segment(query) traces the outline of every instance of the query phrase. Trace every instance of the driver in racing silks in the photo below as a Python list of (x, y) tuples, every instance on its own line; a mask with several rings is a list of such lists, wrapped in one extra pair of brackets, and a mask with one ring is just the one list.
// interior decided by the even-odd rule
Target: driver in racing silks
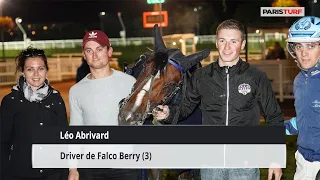
[(295, 154), (296, 162), (296, 171), (294, 176), (294, 180), (320, 180), (320, 177), (316, 177), (320, 169), (320, 17), (308, 16), (300, 19), (295, 22), (294, 23), (289, 30), (287, 42), (287, 49), (291, 56), (296, 59), (297, 64), (301, 71), (296, 77), (294, 81), (294, 97), (295, 101), (296, 117), (290, 120), (285, 122), (287, 135), (298, 135), (297, 145), (298, 149)]

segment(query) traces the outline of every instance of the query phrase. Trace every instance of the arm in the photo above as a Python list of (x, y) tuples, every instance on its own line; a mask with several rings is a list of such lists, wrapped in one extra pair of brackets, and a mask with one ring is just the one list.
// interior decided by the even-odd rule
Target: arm
[(1, 130), (0, 133), (1, 141), (0, 139), (1, 146), (0, 144), (1, 160), (1, 177), (0, 179), (6, 179), (9, 177), (6, 177), (8, 171), (9, 165), (9, 161), (10, 149), (11, 147), (14, 134), (13, 126), (14, 118), (14, 114), (13, 110), (15, 109), (14, 105), (11, 103), (15, 102), (8, 96), (4, 97), (1, 103), (0, 112), (0, 126)]
[(57, 96), (58, 104), (58, 119), (60, 122), (60, 123), (63, 127), (67, 127), (68, 125), (68, 120), (65, 104), (63, 99), (60, 94), (60, 92)]
[[(79, 126), (84, 125), (84, 123), (82, 115), (82, 111), (80, 108), (78, 103), (74, 97), (74, 93), (72, 92), (72, 88), (71, 88), (69, 93), (69, 97), (70, 115), (70, 121), (69, 125), (72, 126)], [(79, 180), (79, 171), (78, 173), (76, 166), (77, 168), (78, 161), (76, 160), (70, 160), (69, 163), (69, 167), (70, 165), (69, 171), (68, 180)], [(79, 153), (81, 150), (81, 148), (77, 146), (76, 147), (72, 146), (69, 146), (68, 148), (70, 152), (72, 152)]]
[(81, 110), (79, 105), (77, 101), (74, 97), (74, 94), (71, 89), (69, 93), (69, 98), (70, 114), (70, 126), (79, 126), (84, 125), (84, 123), (82, 115), (82, 110)]
[(277, 100), (275, 96), (270, 82), (266, 74), (264, 72), (263, 75), (259, 77), (258, 92), (258, 102), (262, 111), (264, 115), (264, 117), (267, 123), (273, 125), (283, 125), (284, 119), (284, 118)]
[[(258, 89), (259, 93), (258, 94), (258, 102), (262, 111), (264, 115), (264, 117), (267, 123), (273, 125), (283, 125), (284, 119), (284, 118), (277, 100), (275, 96), (270, 82), (266, 74), (267, 73), (263, 73), (259, 80)], [(282, 169), (280, 168), (269, 168), (268, 173), (268, 180), (271, 180), (274, 173), (275, 179), (276, 180), (280, 180), (282, 175)]]
[(298, 134), (298, 130), (296, 122), (296, 117), (292, 117), (294, 118), (289, 119), (291, 120), (285, 121), (286, 131), (286, 135), (296, 135)]
[[(67, 127), (68, 125), (68, 119), (65, 104), (63, 99), (60, 94), (57, 94), (58, 109), (57, 108), (58, 114), (57, 114), (58, 116), (59, 124), (63, 127)], [(77, 168), (69, 168), (69, 172), (68, 179), (73, 180), (79, 180), (79, 173), (77, 170)], [(69, 165), (73, 167), (77, 165), (77, 160), (70, 160), (69, 163)], [(74, 152), (79, 152), (80, 150), (80, 148), (76, 148), (68, 147), (69, 151)]]
[(198, 77), (200, 77), (200, 75), (201, 71), (196, 71), (193, 75), (190, 81), (186, 83), (185, 96), (180, 98), (182, 99), (181, 100), (179, 104), (173, 106), (169, 106), (169, 114), (168, 118), (165, 119), (165, 121), (171, 123), (174, 119), (177, 112), (179, 109), (178, 121), (182, 120), (192, 113), (195, 108), (200, 102), (201, 100), (201, 96), (198, 90), (199, 86)]

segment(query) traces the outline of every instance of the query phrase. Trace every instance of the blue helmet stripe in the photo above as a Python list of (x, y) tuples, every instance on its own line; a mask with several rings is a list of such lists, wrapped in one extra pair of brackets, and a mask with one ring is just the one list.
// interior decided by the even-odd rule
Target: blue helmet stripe
[(314, 24), (315, 23), (314, 20), (315, 20), (314, 17), (311, 17), (311, 23)]
[(307, 42), (308, 41), (313, 41), (314, 38), (318, 39), (320, 34), (320, 19), (319, 17), (311, 16), (307, 16), (298, 20), (291, 26), (289, 30), (287, 42), (290, 42), (292, 37), (293, 38), (296, 39), (293, 41), (295, 41), (300, 38), (308, 38)]

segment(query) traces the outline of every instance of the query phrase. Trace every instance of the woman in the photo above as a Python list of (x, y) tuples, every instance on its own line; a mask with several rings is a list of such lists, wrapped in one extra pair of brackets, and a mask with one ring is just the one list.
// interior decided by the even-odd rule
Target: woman
[[(47, 79), (48, 67), (47, 58), (43, 50), (32, 48), (30, 47), (23, 51), (16, 57), (17, 65), (17, 70), (24, 73), (19, 79), (17, 85), (13, 86), (11, 93), (5, 96), (1, 102), (0, 113), (0, 120), (1, 150), (1, 179), (8, 180), (63, 180), (67, 180), (67, 175), (68, 171), (65, 169), (36, 169), (32, 168), (32, 145), (35, 132), (44, 126), (54, 127), (58, 126), (67, 128), (68, 124), (66, 110), (64, 102), (59, 92), (51, 87)], [(40, 137), (50, 138), (53, 134), (43, 133)]]

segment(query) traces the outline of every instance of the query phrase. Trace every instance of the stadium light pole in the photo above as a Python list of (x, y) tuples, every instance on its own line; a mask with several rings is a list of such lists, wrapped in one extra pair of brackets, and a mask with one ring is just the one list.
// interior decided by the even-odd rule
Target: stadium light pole
[[(5, 61), (5, 51), (4, 47), (5, 49), (4, 44), (4, 28), (1, 29), (1, 33), (2, 47), (2, 61)], [(3, 0), (0, 0), (0, 16), (3, 16), (3, 11), (2, 13), (3, 5)]]
[(316, 7), (319, 7), (319, 2), (320, 4), (319, 0), (311, 0), (310, 5), (311, 3), (311, 15), (314, 16), (318, 16), (318, 12), (317, 14), (318, 10), (317, 12), (318, 8)]
[(197, 24), (196, 22), (197, 30), (197, 36), (199, 36), (200, 32), (200, 27), (199, 20), (200, 16), (199, 18), (200, 14), (199, 14), (202, 9), (202, 6), (198, 6), (200, 7), (196, 7), (195, 6), (194, 11), (196, 14), (196, 18)]
[[(159, 6), (159, 13), (163, 12), (162, 11), (162, 3), (160, 1)], [(162, 36), (163, 32), (162, 34), (162, 28), (161, 23), (159, 25), (160, 29), (160, 33)]]
[(118, 12), (117, 14), (121, 25), (123, 30), (121, 32), (120, 30), (120, 35), (123, 41), (123, 44), (125, 47), (126, 43), (126, 31), (125, 26), (122, 19), (121, 14), (121, 12)]
[(103, 33), (104, 31), (104, 27), (103, 20), (103, 16), (107, 15), (106, 14), (105, 12), (101, 12), (99, 13), (100, 23), (100, 29)]
[(23, 34), (24, 48), (26, 48), (26, 44), (27, 42), (26, 39), (27, 41), (27, 36), (25, 31), (21, 25), (22, 21), (22, 18), (18, 17), (14, 19), (16, 20), (15, 21), (18, 27), (22, 33)]
[(2, 9), (3, 11), (3, 1), (5, 0), (0, 0), (0, 16), (4, 15), (3, 14)]

